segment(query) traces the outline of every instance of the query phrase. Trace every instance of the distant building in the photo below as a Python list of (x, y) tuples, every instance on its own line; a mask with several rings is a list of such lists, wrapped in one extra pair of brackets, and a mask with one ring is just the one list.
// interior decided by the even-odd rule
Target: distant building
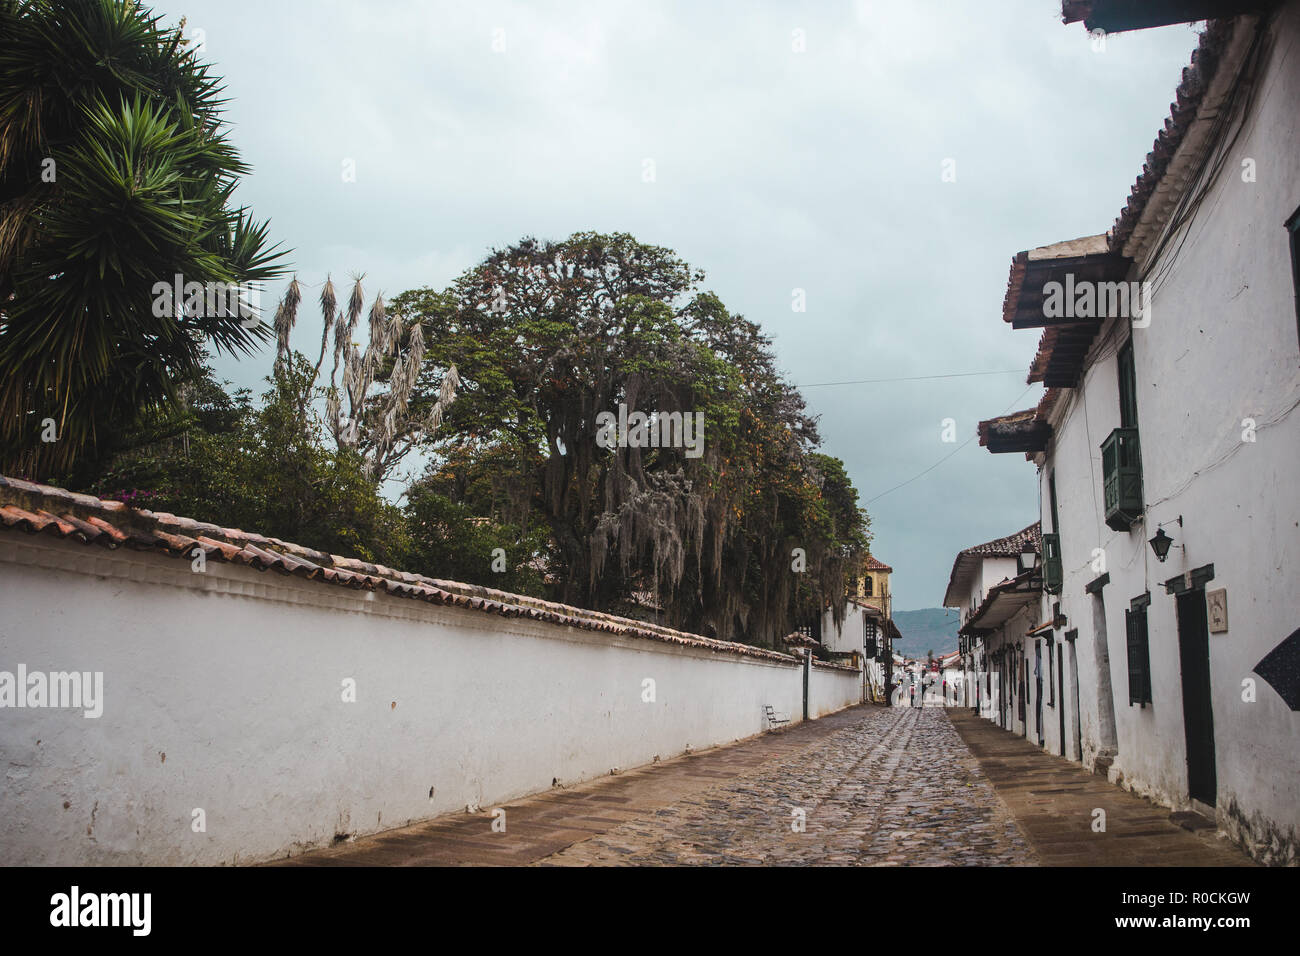
[(1040, 585), (1037, 569), (1040, 549), (1040, 525), (1036, 522), (1013, 534), (964, 549), (956, 556), (943, 604), (960, 612), (959, 644), (962, 702), (1009, 729), (1025, 735), (1027, 714), (1036, 716), (1031, 740), (1041, 737), (1041, 680), (1034, 682), (1029, 675), (1043, 673), (1041, 649), (1029, 650), (1027, 634), (1035, 627)]
[(942, 656), (939, 661), (940, 667), (940, 689), (945, 705), (958, 705), (961, 701), (962, 686), (964, 682), (964, 676), (962, 666), (962, 657), (960, 651), (954, 651)]
[(883, 702), (888, 694), (887, 685), (893, 673), (892, 662), (887, 662), (887, 655), (901, 635), (892, 620), (891, 567), (869, 555), (858, 569), (854, 591), (847, 597), (841, 622), (837, 627), (830, 607), (824, 612), (820, 627), (821, 642), (833, 654), (859, 653), (863, 661), (864, 700)]

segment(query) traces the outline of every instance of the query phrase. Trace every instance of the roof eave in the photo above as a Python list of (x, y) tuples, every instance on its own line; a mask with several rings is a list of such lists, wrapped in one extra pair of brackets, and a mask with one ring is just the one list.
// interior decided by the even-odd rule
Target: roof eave
[(1272, 0), (1062, 0), (1062, 19), (1066, 24), (1082, 22), (1087, 30), (1115, 33), (1257, 13), (1272, 5)]

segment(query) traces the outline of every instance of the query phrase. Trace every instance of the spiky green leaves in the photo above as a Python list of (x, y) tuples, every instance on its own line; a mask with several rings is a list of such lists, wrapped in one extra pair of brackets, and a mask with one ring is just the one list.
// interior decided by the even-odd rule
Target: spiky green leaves
[[(175, 281), (225, 285), (257, 283), (278, 275), (280, 253), (268, 248), (266, 228), (231, 203), (237, 177), (248, 170), (220, 133), (218, 84), (172, 32), (132, 2), (90, 0), (75, 4), (40, 2), (0, 7), (0, 249), (0, 436), (3, 467), (43, 477), (67, 469), (135, 420), (142, 410), (172, 404), (178, 386), (197, 375), (205, 340), (226, 352), (247, 352), (268, 334), (258, 320), (221, 310), (157, 309), (155, 285)], [(39, 424), (50, 417), (58, 424), (58, 442), (41, 442)]]

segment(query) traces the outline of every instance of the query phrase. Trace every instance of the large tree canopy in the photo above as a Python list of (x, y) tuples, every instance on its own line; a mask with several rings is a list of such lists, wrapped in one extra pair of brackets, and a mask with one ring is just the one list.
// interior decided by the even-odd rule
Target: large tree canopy
[[(866, 519), (839, 461), (814, 452), (819, 439), (799, 393), (776, 372), (769, 342), (754, 324), (729, 312), (715, 296), (698, 288), (703, 277), (667, 249), (641, 244), (629, 235), (579, 233), (562, 242), (525, 241), (493, 253), (445, 293), (419, 289), (396, 297), (390, 308), (426, 330), (428, 382), (423, 374), (415, 389), (431, 388), (446, 367), (458, 366), (462, 390), (433, 443), (434, 464), (420, 491), (441, 487), (451, 503), (492, 511), (480, 516), (523, 529), (531, 518), (543, 521), (551, 538), (548, 570), (557, 598), (585, 606), (626, 610), (635, 604), (669, 624), (768, 645), (845, 592), (850, 558), (867, 550)], [(614, 448), (601, 439), (602, 413), (618, 416), (620, 408), (651, 415), (650, 430), (675, 415), (701, 417), (703, 443), (698, 447), (639, 447), (634, 426)], [(461, 495), (444, 470), (465, 468), (457, 449), (467, 444), (489, 452), (507, 496)]]
[[(224, 287), (261, 281), (277, 275), (279, 254), (267, 249), (266, 230), (231, 201), (238, 177), (248, 171), (222, 133), (220, 85), (174, 31), (132, 0), (0, 0), (0, 446), (2, 467), (38, 476), (82, 464), (147, 411), (175, 404), (178, 387), (199, 375), (206, 342), (223, 351), (247, 352), (268, 333), (256, 316), (218, 307), (158, 308), (157, 284), (182, 281)], [(49, 441), (48, 419), (54, 422), (57, 441)]]

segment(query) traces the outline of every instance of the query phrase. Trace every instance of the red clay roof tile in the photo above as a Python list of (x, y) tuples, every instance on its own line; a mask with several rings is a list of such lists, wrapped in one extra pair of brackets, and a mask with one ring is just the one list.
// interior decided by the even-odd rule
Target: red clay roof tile
[(122, 503), (0, 476), (0, 521), (5, 529), (18, 529), (34, 534), (46, 530), (64, 539), (112, 548), (123, 545), (143, 550), (158, 550), (172, 557), (190, 558), (199, 547), (206, 557), (294, 575), (330, 585), (369, 590), (382, 589), (395, 596), (589, 630), (624, 635), (729, 654), (788, 662), (795, 660), (788, 653), (709, 638), (653, 624), (474, 585), (446, 581), (322, 552), (292, 543), (166, 513), (133, 508)]

